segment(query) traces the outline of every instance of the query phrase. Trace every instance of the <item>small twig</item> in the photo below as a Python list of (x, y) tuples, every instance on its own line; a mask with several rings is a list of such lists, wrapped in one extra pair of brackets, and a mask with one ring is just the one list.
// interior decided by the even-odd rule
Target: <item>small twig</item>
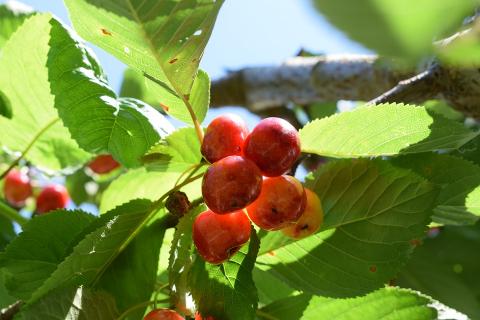
[(0, 310), (0, 320), (12, 320), (16, 313), (17, 314), (20, 310), (20, 309), (23, 304), (23, 302), (19, 300), (7, 307)]
[(436, 85), (436, 81), (434, 69), (432, 68), (408, 79), (399, 82), (395, 87), (369, 102), (368, 105), (396, 102), (400, 102), (407, 103), (427, 100), (432, 99), (440, 92), (440, 88)]

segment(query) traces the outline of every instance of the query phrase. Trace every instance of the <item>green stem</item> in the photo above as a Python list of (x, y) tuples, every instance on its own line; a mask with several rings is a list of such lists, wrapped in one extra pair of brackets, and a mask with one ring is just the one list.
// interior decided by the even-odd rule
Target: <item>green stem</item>
[(261, 319), (262, 318), (270, 320), (277, 320), (279, 319), (265, 312), (260, 310), (261, 309), (257, 309), (256, 311), (257, 317), (258, 315)]
[(28, 221), (25, 217), (21, 216), (17, 211), (2, 201), (0, 201), (0, 215), (5, 217), (10, 220), (12, 220), (19, 224), (20, 226), (24, 226)]
[(49, 123), (36, 134), (27, 146), (22, 152), (20, 156), (16, 159), (10, 165), (0, 176), (0, 180), (2, 180), (14, 167), (18, 165), (18, 164), (25, 156), (28, 151), (32, 148), (34, 144), (39, 138), (45, 132), (58, 121), (61, 119), (59, 118), (55, 118), (54, 120)]

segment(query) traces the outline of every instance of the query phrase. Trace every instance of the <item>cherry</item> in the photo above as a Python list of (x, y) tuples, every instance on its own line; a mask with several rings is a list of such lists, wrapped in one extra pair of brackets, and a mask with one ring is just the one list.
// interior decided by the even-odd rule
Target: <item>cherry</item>
[(323, 221), (323, 212), (321, 203), (320, 199), (316, 193), (305, 187), (306, 197), (306, 204), (304, 212), (296, 223), (285, 228), (281, 230), (284, 234), (294, 239), (300, 239), (308, 236), (316, 232), (320, 227)]
[(175, 311), (170, 309), (155, 309), (148, 313), (144, 318), (144, 320), (184, 320), (184, 318), (179, 314)]
[(298, 220), (304, 211), (306, 202), (306, 195), (302, 184), (293, 176), (283, 176), (267, 178), (263, 179), (262, 189), (258, 199), (248, 206), (246, 209), (251, 220), (259, 227), (266, 230), (278, 230), (284, 228)]
[(210, 210), (207, 210), (198, 215), (195, 220), (193, 226), (193, 240), (198, 252), (202, 257), (206, 261), (213, 264), (219, 264), (227, 260), (237, 252), (250, 238), (251, 226), (249, 219), (243, 211), (237, 211), (226, 214), (217, 214)]
[(94, 172), (98, 174), (103, 174), (108, 173), (119, 167), (121, 165), (110, 155), (99, 155), (87, 165)]
[(298, 158), (301, 152), (299, 135), (296, 129), (290, 123), (280, 118), (272, 117), (262, 120), (246, 138), (244, 148), (244, 153), (246, 157), (255, 162), (262, 172), (264, 176), (272, 177), (281, 175), (288, 171)]
[(201, 152), (207, 161), (213, 163), (221, 159), (231, 155), (241, 155), (244, 141), (248, 134), (248, 129), (243, 119), (236, 115), (232, 114), (225, 114), (217, 117), (211, 122), (207, 128), (201, 148)]
[(201, 314), (197, 312), (195, 315), (195, 320), (216, 320), (211, 316), (203, 317), (200, 315)]
[(245, 207), (256, 199), (260, 193), (262, 184), (262, 178), (261, 173), (257, 166), (251, 161), (240, 156), (228, 156), (216, 162), (210, 166), (203, 177), (202, 188), (202, 192), (205, 203), (210, 209), (216, 213), (222, 214), (245, 208)]
[(16, 207), (20, 207), (24, 206), (26, 199), (32, 195), (32, 188), (29, 177), (24, 173), (16, 169), (13, 169), (6, 175), (3, 189), (5, 198), (10, 204)]
[(54, 185), (50, 185), (44, 188), (38, 196), (36, 202), (36, 209), (37, 213), (41, 214), (46, 213), (53, 210), (65, 208), (67, 205), (69, 200), (69, 196), (68, 192), (64, 186), (56, 184)]

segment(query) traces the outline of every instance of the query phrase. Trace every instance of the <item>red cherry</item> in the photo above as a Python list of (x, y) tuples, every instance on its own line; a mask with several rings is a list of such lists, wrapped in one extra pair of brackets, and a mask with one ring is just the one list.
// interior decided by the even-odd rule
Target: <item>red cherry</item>
[(251, 229), (251, 225), (249, 219), (243, 211), (237, 211), (226, 214), (217, 214), (210, 210), (207, 210), (198, 215), (195, 220), (193, 226), (193, 241), (199, 253), (205, 261), (214, 264), (219, 264), (227, 260), (232, 256), (249, 240)]
[(144, 320), (183, 320), (185, 319), (176, 312), (176, 311), (168, 309), (155, 309), (147, 314), (144, 318)]
[(44, 188), (38, 196), (36, 203), (36, 209), (37, 213), (41, 214), (46, 213), (53, 210), (65, 208), (67, 205), (69, 200), (69, 196), (68, 192), (64, 186), (55, 184), (56, 185), (50, 185)]
[(202, 195), (207, 206), (216, 213), (222, 214), (245, 208), (249, 204), (257, 198), (261, 191), (262, 179), (261, 173), (257, 166), (251, 161), (240, 156), (229, 156), (216, 162), (210, 166), (203, 177), (202, 188)]
[(303, 186), (298, 180), (291, 176), (278, 176), (280, 177), (265, 178), (263, 182), (262, 189), (258, 199), (251, 204), (246, 209), (251, 220), (259, 227), (266, 230), (278, 230), (284, 228), (298, 220), (304, 211), (306, 203), (306, 195)]
[(248, 129), (243, 119), (236, 115), (232, 114), (225, 114), (215, 118), (209, 125), (206, 130), (205, 136), (201, 147), (201, 151), (206, 160), (212, 163), (231, 155), (241, 155), (244, 142), (248, 134)]
[(244, 153), (246, 157), (255, 162), (262, 172), (264, 176), (272, 177), (281, 175), (288, 171), (298, 158), (301, 152), (299, 135), (296, 129), (288, 122), (280, 118), (271, 117), (262, 120), (246, 138), (244, 148)]
[(214, 320), (216, 319), (211, 316), (203, 317), (200, 315), (201, 314), (197, 312), (195, 315), (195, 320)]
[(110, 155), (99, 155), (93, 160), (89, 163), (88, 167), (94, 172), (98, 174), (103, 174), (108, 173), (119, 167), (121, 165)]
[(3, 189), (5, 198), (10, 204), (16, 207), (20, 207), (24, 206), (26, 199), (32, 195), (32, 188), (29, 177), (24, 173), (16, 169), (13, 169), (6, 175)]

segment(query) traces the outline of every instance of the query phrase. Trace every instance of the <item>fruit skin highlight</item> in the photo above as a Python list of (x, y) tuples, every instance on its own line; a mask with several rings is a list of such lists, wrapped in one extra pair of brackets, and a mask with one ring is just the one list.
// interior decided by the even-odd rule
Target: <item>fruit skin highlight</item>
[(110, 155), (99, 155), (93, 160), (89, 163), (88, 167), (94, 172), (98, 174), (105, 174), (110, 172), (119, 167), (120, 167), (120, 164)]
[(283, 229), (289, 225), (295, 223), (300, 217), (305, 209), (306, 201), (306, 195), (302, 184), (295, 177), (285, 175), (284, 176), (265, 178), (262, 185), (262, 189), (260, 194), (256, 201), (255, 201), (246, 208), (248, 215), (253, 222), (262, 229), (271, 231)]
[(280, 118), (272, 117), (261, 121), (246, 138), (244, 148), (244, 155), (258, 166), (264, 176), (272, 177), (282, 175), (288, 171), (299, 157), (301, 151), (299, 133), (289, 122)]
[(203, 177), (202, 186), (202, 193), (204, 201), (209, 208), (216, 213), (221, 214), (232, 212), (244, 208), (255, 200), (259, 196), (262, 185), (262, 178), (261, 173), (257, 166), (251, 161), (240, 156), (229, 156), (216, 162), (210, 166)]
[(38, 196), (36, 202), (36, 212), (40, 214), (44, 214), (50, 211), (58, 209), (62, 209), (66, 207), (70, 198), (67, 190), (63, 185), (53, 184), (55, 185), (50, 185), (44, 188)]
[(31, 195), (32, 197), (33, 192), (31, 184), (30, 179), (26, 174), (16, 169), (12, 169), (5, 177), (3, 189), (4, 195), (8, 203), (17, 208), (25, 206), (25, 202)]
[(243, 211), (237, 211), (226, 214), (217, 214), (210, 210), (207, 210), (198, 215), (195, 220), (193, 226), (193, 240), (198, 252), (205, 261), (214, 264), (219, 264), (227, 260), (232, 256), (245, 244), (249, 241), (251, 230), (251, 225), (249, 219)]
[(184, 318), (179, 314), (175, 311), (170, 309), (155, 309), (148, 313), (144, 318), (144, 320), (184, 320)]
[(316, 193), (305, 187), (306, 197), (306, 204), (304, 212), (296, 223), (285, 228), (281, 230), (285, 235), (291, 238), (296, 239), (301, 239), (313, 234), (318, 231), (323, 221), (324, 215), (320, 199)]
[(207, 128), (201, 148), (201, 152), (205, 159), (211, 163), (218, 161), (228, 156), (235, 155), (242, 155), (244, 142), (249, 132), (246, 124), (243, 119), (236, 115), (232, 114), (225, 114), (217, 117), (211, 122)]

